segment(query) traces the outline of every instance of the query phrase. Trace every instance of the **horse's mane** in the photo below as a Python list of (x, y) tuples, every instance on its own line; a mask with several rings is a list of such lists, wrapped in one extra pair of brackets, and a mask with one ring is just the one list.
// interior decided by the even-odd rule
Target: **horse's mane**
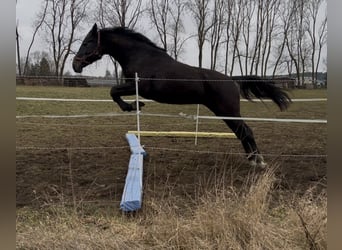
[(131, 29), (124, 27), (116, 27), (112, 28), (107, 28), (101, 29), (108, 31), (113, 34), (122, 35), (140, 42), (142, 42), (153, 47), (163, 51), (165, 52), (165, 49), (162, 48), (158, 46), (149, 39), (143, 35)]

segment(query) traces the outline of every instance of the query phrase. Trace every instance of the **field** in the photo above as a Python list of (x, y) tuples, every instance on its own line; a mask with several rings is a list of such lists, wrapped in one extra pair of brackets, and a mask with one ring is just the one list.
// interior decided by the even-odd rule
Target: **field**
[[(143, 137), (142, 142), (148, 155), (144, 162), (144, 203), (141, 211), (133, 215), (122, 214), (118, 209), (124, 184), (130, 153), (125, 137), (127, 130), (136, 130), (136, 117), (129, 115), (100, 116), (95, 114), (122, 114), (117, 105), (110, 102), (54, 102), (17, 100), (17, 116), (28, 116), (17, 118), (16, 151), (17, 249), (232, 249), (327, 249), (326, 225), (327, 153), (327, 124), (247, 122), (253, 130), (257, 143), (269, 166), (267, 170), (254, 169), (249, 166), (239, 141), (235, 139), (199, 138), (197, 147), (192, 138)], [(143, 114), (166, 114), (174, 116), (165, 117), (141, 115), (141, 130), (170, 131), (174, 130), (195, 131), (195, 120), (177, 117), (181, 113), (189, 115), (196, 114), (196, 105), (168, 105), (148, 102), (143, 109)], [(326, 102), (294, 102), (286, 112), (280, 112), (274, 104), (241, 102), (242, 115), (248, 117), (327, 119)], [(110, 99), (108, 88), (82, 88), (24, 87), (17, 87), (17, 96), (34, 97), (103, 99)], [(200, 120), (199, 131), (230, 132), (223, 122), (218, 120)], [(295, 90), (290, 92), (291, 98), (326, 98), (326, 90)], [(81, 114), (90, 116), (50, 118), (40, 115), (61, 115), (68, 116)], [(212, 115), (205, 107), (201, 106), (200, 115)]]

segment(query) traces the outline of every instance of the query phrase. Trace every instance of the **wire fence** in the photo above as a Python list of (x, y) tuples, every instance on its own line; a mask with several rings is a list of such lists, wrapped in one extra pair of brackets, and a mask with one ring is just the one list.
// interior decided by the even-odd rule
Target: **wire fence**
[[(129, 145), (122, 145), (118, 146), (86, 146), (81, 147), (61, 146), (57, 147), (49, 146), (16, 146), (16, 150), (39, 151), (59, 151), (63, 150), (70, 151), (87, 151), (108, 150), (129, 149)], [(179, 148), (177, 144), (175, 147), (160, 147), (153, 145), (142, 145), (148, 151), (160, 151), (175, 152), (191, 154), (198, 154), (221, 155), (238, 155), (245, 156), (245, 153), (241, 152), (221, 151), (204, 150), (190, 149)], [(35, 122), (24, 122), (19, 124), (35, 126), (58, 126), (56, 127), (62, 126), (81, 127), (85, 126), (88, 127), (117, 126), (125, 128), (131, 126), (137, 126), (133, 123), (129, 124), (95, 124), (91, 125), (87, 124), (55, 124)], [(277, 158), (327, 158), (328, 154), (298, 154), (278, 153), (273, 153), (271, 152), (262, 154), (265, 156)], [(176, 125), (173, 123), (168, 125)]]
[[(159, 81), (176, 83), (179, 82), (193, 84), (201, 84), (204, 82), (231, 84), (242, 82), (270, 82), (275, 85), (282, 88), (290, 89), (301, 88), (299, 89), (327, 88), (327, 81), (323, 79), (314, 83), (310, 81), (298, 84), (298, 80), (296, 77), (286, 76), (265, 76), (258, 78), (258, 76), (234, 76), (223, 75), (218, 79), (205, 79), (183, 78), (177, 78), (139, 77), (139, 81)], [(57, 77), (53, 76), (21, 76), (17, 75), (16, 77), (17, 85), (40, 86), (60, 86), (89, 87), (93, 86), (98, 87), (111, 87), (135, 81), (137, 77), (122, 77), (118, 78), (112, 77), (105, 77), (83, 76), (82, 75)], [(239, 77), (245, 77), (245, 79), (239, 79)], [(248, 77), (251, 77), (255, 79), (248, 79)]]
[[(24, 146), (16, 146), (16, 150), (33, 150), (42, 151), (40, 150), (47, 151), (59, 151), (63, 150), (68, 151), (82, 151), (103, 150), (127, 149), (129, 149), (129, 146), (115, 146), (105, 147), (101, 146), (95, 147), (46, 147)], [(188, 153), (197, 154), (202, 154), (225, 155), (236, 155), (245, 156), (247, 153), (237, 152), (222, 151), (200, 150), (194, 150), (175, 148), (168, 147), (164, 147), (148, 146), (142, 145), (143, 148), (149, 150), (163, 151), (176, 152)], [(325, 158), (329, 156), (326, 154), (294, 154), (272, 153), (263, 153), (263, 156), (290, 158), (288, 157), (305, 158)]]
[[(226, 79), (219, 78), (221, 79), (215, 79), (193, 78), (169, 78), (147, 77), (143, 77), (139, 76), (139, 80), (160, 81), (172, 81), (195, 82), (207, 81), (214, 82), (230, 82), (232, 81), (237, 82), (245, 82), (250, 81), (254, 82), (258, 81), (265, 82), (284, 82), (295, 81), (295, 78), (289, 77), (259, 77), (259, 80), (256, 75), (235, 76), (221, 75)], [(56, 79), (60, 80), (67, 79), (89, 79), (106, 80), (116, 82), (117, 79), (113, 77), (104, 77), (86, 76), (78, 75), (62, 76), (58, 77), (54, 76), (31, 76), (25, 75), (21, 76), (17, 75), (16, 77), (19, 79)], [(119, 80), (120, 82), (131, 81), (135, 81), (137, 77), (120, 77)], [(237, 77), (255, 77), (252, 79), (237, 79)]]
[[(328, 120), (320, 119), (303, 119), (265, 118), (243, 117), (213, 116), (207, 116), (199, 115), (198, 111), (196, 115), (190, 115), (182, 113), (182, 112), (177, 115), (173, 114), (166, 114), (148, 113), (140, 112), (138, 107), (135, 114), (115, 113), (82, 114), (64, 115), (20, 115), (16, 116), (17, 119), (34, 118), (49, 118), (54, 119), (63, 118), (61, 119), (70, 118), (79, 118), (102, 117), (127, 116), (136, 116), (137, 118), (138, 138), (140, 139), (140, 116), (170, 117), (175, 118), (184, 118), (194, 120), (196, 121), (196, 134), (198, 130), (199, 119), (218, 120), (242, 120), (262, 122), (302, 123), (307, 123), (326, 124)], [(137, 73), (134, 78), (123, 78), (123, 80), (128, 80), (135, 81), (137, 91), (135, 100), (130, 100), (135, 102), (139, 108), (139, 101), (147, 102), (153, 100), (139, 99), (138, 88), (139, 82), (144, 80), (165, 81), (171, 81), (194, 82), (203, 81), (218, 82), (241, 81), (239, 80), (215, 79), (170, 79), (148, 78), (138, 77)], [(47, 101), (70, 102), (112, 102), (112, 100), (104, 99), (75, 99), (53, 98), (20, 97), (16, 97), (17, 100), (32, 101)], [(58, 147), (54, 148), (46, 147), (35, 147), (17, 146), (16, 149), (21, 150), (59, 150), (63, 149), (68, 150), (83, 150), (106, 149), (114, 149), (121, 148), (124, 146), (116, 147)], [(226, 154), (226, 152), (216, 152), (192, 150), (177, 149), (167, 148), (149, 147), (150, 149), (157, 150), (182, 151), (182, 152)], [(322, 154), (313, 155), (273, 154), (264, 154), (264, 155), (284, 157), (325, 157), (328, 155)], [(303, 102), (324, 101), (328, 100), (325, 98), (311, 98), (309, 99), (293, 99), (293, 101)], [(287, 81), (289, 80), (275, 79), (270, 79), (250, 80), (240, 80), (245, 82), (250, 81), (256, 82), (257, 81)], [(243, 153), (230, 153), (228, 154), (237, 154), (246, 155)], [(197, 145), (197, 135), (195, 141), (195, 145)], [(261, 101), (259, 100), (254, 100), (255, 101)]]
[[(126, 141), (119, 139), (98, 142), (97, 138), (84, 141), (80, 138), (58, 139), (55, 144), (47, 138), (42, 141), (39, 137), (34, 140), (19, 139), (16, 146), (17, 154), (17, 164), (20, 166), (20, 170), (24, 169), (22, 176), (29, 178), (38, 173), (25, 173), (33, 164), (43, 168), (60, 169), (59, 175), (67, 180), (66, 184), (59, 183), (62, 189), (71, 189), (71, 197), (75, 200), (69, 201), (63, 199), (63, 204), (69, 204), (75, 207), (87, 203), (98, 203), (117, 206), (120, 201), (122, 182), (117, 177), (117, 172), (109, 174), (110, 182), (103, 178), (103, 182), (96, 183), (99, 176), (103, 176), (99, 172), (100, 166), (104, 169), (117, 170), (112, 159), (118, 156), (122, 158), (120, 164), (116, 163), (122, 170), (126, 160), (122, 157), (130, 148)], [(157, 124), (158, 129), (167, 126), (173, 129), (177, 126), (190, 127), (183, 124), (191, 125), (192, 129), (196, 121), (196, 131), (198, 131), (198, 124), (211, 123), (215, 125), (217, 120), (227, 119), (244, 120), (260, 122), (277, 122), (279, 127), (285, 127), (287, 123), (298, 124), (318, 124), (324, 128), (328, 120), (318, 119), (291, 119), (269, 118), (200, 116), (199, 114), (188, 114), (181, 112), (177, 114), (155, 113), (136, 111), (136, 113), (125, 113), (121, 112), (76, 114), (32, 114), (21, 114), (16, 116), (19, 133), (36, 130), (34, 134), (58, 130), (61, 126), (70, 128), (61, 129), (61, 131), (69, 131), (72, 138), (74, 131), (79, 131), (78, 127), (85, 127), (82, 133), (89, 137), (88, 130), (98, 127), (97, 131), (106, 131), (114, 127), (116, 136), (126, 132), (128, 127), (137, 127), (140, 120), (135, 121), (132, 116), (140, 117), (141, 116), (173, 119), (159, 119), (163, 121)], [(146, 145), (141, 145), (151, 157), (149, 161), (150, 169), (164, 157), (166, 161), (184, 154), (190, 159), (198, 159), (202, 162), (206, 159), (229, 159), (232, 155), (242, 159), (247, 155), (241, 148), (240, 141), (233, 139), (224, 143), (230, 145), (229, 149), (220, 146), (206, 149), (208, 144), (197, 147), (191, 146), (188, 139), (183, 141), (188, 143), (184, 145), (182, 139), (173, 144), (173, 139), (164, 139), (163, 143), (159, 144), (154, 139), (146, 141)], [(325, 166), (328, 156), (320, 145), (318, 149), (301, 151), (277, 149), (270, 148), (261, 154), (268, 157), (267, 161), (292, 162), (296, 165), (301, 162), (312, 168), (312, 163), (316, 163), (318, 167)], [(17, 97), (16, 101), (48, 102), (82, 102), (99, 103), (114, 102), (109, 99), (96, 99)], [(84, 169), (85, 166), (96, 170), (95, 174), (90, 174), (86, 171), (86, 176), (74, 181), (78, 185), (73, 184), (73, 170)], [(310, 99), (292, 99), (293, 102), (326, 102), (327, 98), (312, 98)], [(90, 178), (91, 182), (80, 196), (80, 201), (76, 200), (75, 192), (80, 192)], [(152, 100), (140, 99), (124, 99), (128, 102), (153, 102)], [(129, 117), (129, 119), (102, 119), (107, 117)], [(108, 192), (110, 197), (108, 204), (106, 199), (101, 199), (99, 194), (108, 196)], [(55, 174), (56, 170), (49, 171), (45, 174)], [(120, 123), (111, 123), (111, 120), (116, 120)], [(65, 169), (69, 169), (69, 174), (64, 173)], [(40, 182), (43, 178), (39, 178), (36, 182)], [(253, 99), (256, 103), (261, 100)], [(27, 201), (23, 198), (23, 205)], [(266, 103), (270, 100), (262, 100)], [(49, 127), (46, 131), (44, 126)], [(66, 154), (68, 161), (64, 158)], [(301, 125), (291, 125), (296, 127)], [(178, 122), (170, 123), (175, 120)], [(28, 190), (27, 186), (23, 186)]]
[[(328, 120), (320, 119), (307, 119), (273, 118), (269, 118), (247, 117), (240, 117), (218, 116), (214, 116), (192, 115), (183, 113), (175, 114), (169, 114), (151, 113), (139, 112), (139, 116), (163, 117), (176, 118), (182, 118), (194, 120), (200, 119), (217, 120), (241, 120), (263, 122), (271, 122), (294, 123), (317, 123), (326, 124)], [(17, 119), (32, 118), (50, 118), (54, 119), (65, 118), (80, 118), (103, 117), (127, 116), (136, 116), (136, 114), (112, 113), (101, 113), (97, 114), (90, 114), (68, 115), (22, 115), (16, 116)]]

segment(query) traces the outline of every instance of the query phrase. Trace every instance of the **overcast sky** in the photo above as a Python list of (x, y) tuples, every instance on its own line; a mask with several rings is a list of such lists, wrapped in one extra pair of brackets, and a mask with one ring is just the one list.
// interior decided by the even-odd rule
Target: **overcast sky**
[[(17, 0), (16, 9), (16, 19), (17, 21), (20, 39), (21, 53), (21, 57), (25, 56), (30, 42), (32, 38), (33, 30), (33, 25), (37, 12), (40, 10), (43, 0)], [(104, 76), (107, 69), (113, 72), (113, 65), (106, 55), (101, 60), (88, 66), (83, 70), (82, 75)], [(190, 39), (185, 43), (184, 50), (186, 53), (180, 55), (179, 61), (195, 66), (198, 66), (198, 61), (197, 57), (198, 51), (195, 39)], [(32, 48), (31, 53), (35, 51), (44, 51), (49, 52), (48, 44), (42, 42), (42, 38), (38, 35)], [(210, 57), (207, 49), (204, 53), (203, 67), (210, 68)], [(194, 34), (192, 20), (185, 23), (186, 34)], [(75, 74), (72, 69), (71, 64), (72, 57), (70, 56), (66, 66), (66, 70), (73, 74)], [(150, 33), (145, 35), (153, 41), (158, 41), (155, 34)], [(326, 53), (324, 49), (322, 57), (326, 59)], [(144, 25), (145, 31), (149, 26)], [(137, 28), (136, 31), (145, 33)], [(89, 29), (93, 26), (92, 25), (89, 25)], [(236, 71), (239, 67), (235, 67)], [(326, 70), (324, 67), (322, 70)]]
[[(36, 17), (36, 15), (39, 11), (44, 0), (18, 0), (16, 6), (16, 18), (18, 26), (19, 33), (20, 39), (21, 53), (21, 57), (24, 57), (26, 54), (30, 43), (32, 38), (33, 30), (33, 23)], [(102, 60), (85, 68), (81, 74), (85, 75), (104, 76), (106, 69), (113, 70), (113, 67), (109, 60)], [(42, 38), (38, 35), (36, 38), (32, 48), (31, 53), (35, 51), (44, 51), (48, 52), (49, 50), (46, 43), (42, 42)], [(72, 57), (70, 56), (69, 60), (66, 66), (66, 71), (69, 71), (73, 74), (75, 74), (72, 69), (71, 64)]]
[[(43, 2), (43, 0), (18, 0), (16, 6), (16, 19), (17, 21), (20, 39), (21, 53), (22, 58), (26, 53), (30, 42), (32, 38), (33, 30), (33, 23), (35, 19), (37, 13), (40, 9)], [(106, 55), (101, 60), (94, 63), (90, 65), (83, 69), (82, 75), (104, 76), (107, 69), (113, 72), (113, 65)], [(184, 48), (187, 53), (180, 56), (179, 62), (181, 61), (194, 66), (198, 66), (196, 43), (194, 40), (190, 41), (189, 39)], [(42, 38), (38, 35), (35, 40), (31, 53), (35, 51), (44, 51), (48, 52), (49, 50), (46, 43), (42, 42)], [(71, 72), (73, 74), (77, 74), (72, 71), (71, 63), (72, 57), (70, 57), (68, 63), (67, 61), (66, 70)], [(204, 60), (203, 65), (206, 67), (210, 67), (210, 63), (209, 60)], [(157, 38), (154, 36), (146, 35), (152, 40)], [(189, 23), (186, 24), (186, 29), (189, 30)], [(90, 24), (89, 29), (93, 26)], [(140, 31), (137, 29), (138, 33)]]

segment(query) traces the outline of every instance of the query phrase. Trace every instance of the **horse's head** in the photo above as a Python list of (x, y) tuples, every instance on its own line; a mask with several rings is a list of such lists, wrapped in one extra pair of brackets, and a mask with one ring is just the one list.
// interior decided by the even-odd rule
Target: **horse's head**
[(97, 60), (101, 59), (102, 55), (100, 41), (100, 34), (97, 28), (97, 27), (96, 23), (94, 25), (85, 38), (82, 43), (75, 57), (74, 57), (72, 65), (75, 72), (80, 73), (81, 73), (83, 68)]

